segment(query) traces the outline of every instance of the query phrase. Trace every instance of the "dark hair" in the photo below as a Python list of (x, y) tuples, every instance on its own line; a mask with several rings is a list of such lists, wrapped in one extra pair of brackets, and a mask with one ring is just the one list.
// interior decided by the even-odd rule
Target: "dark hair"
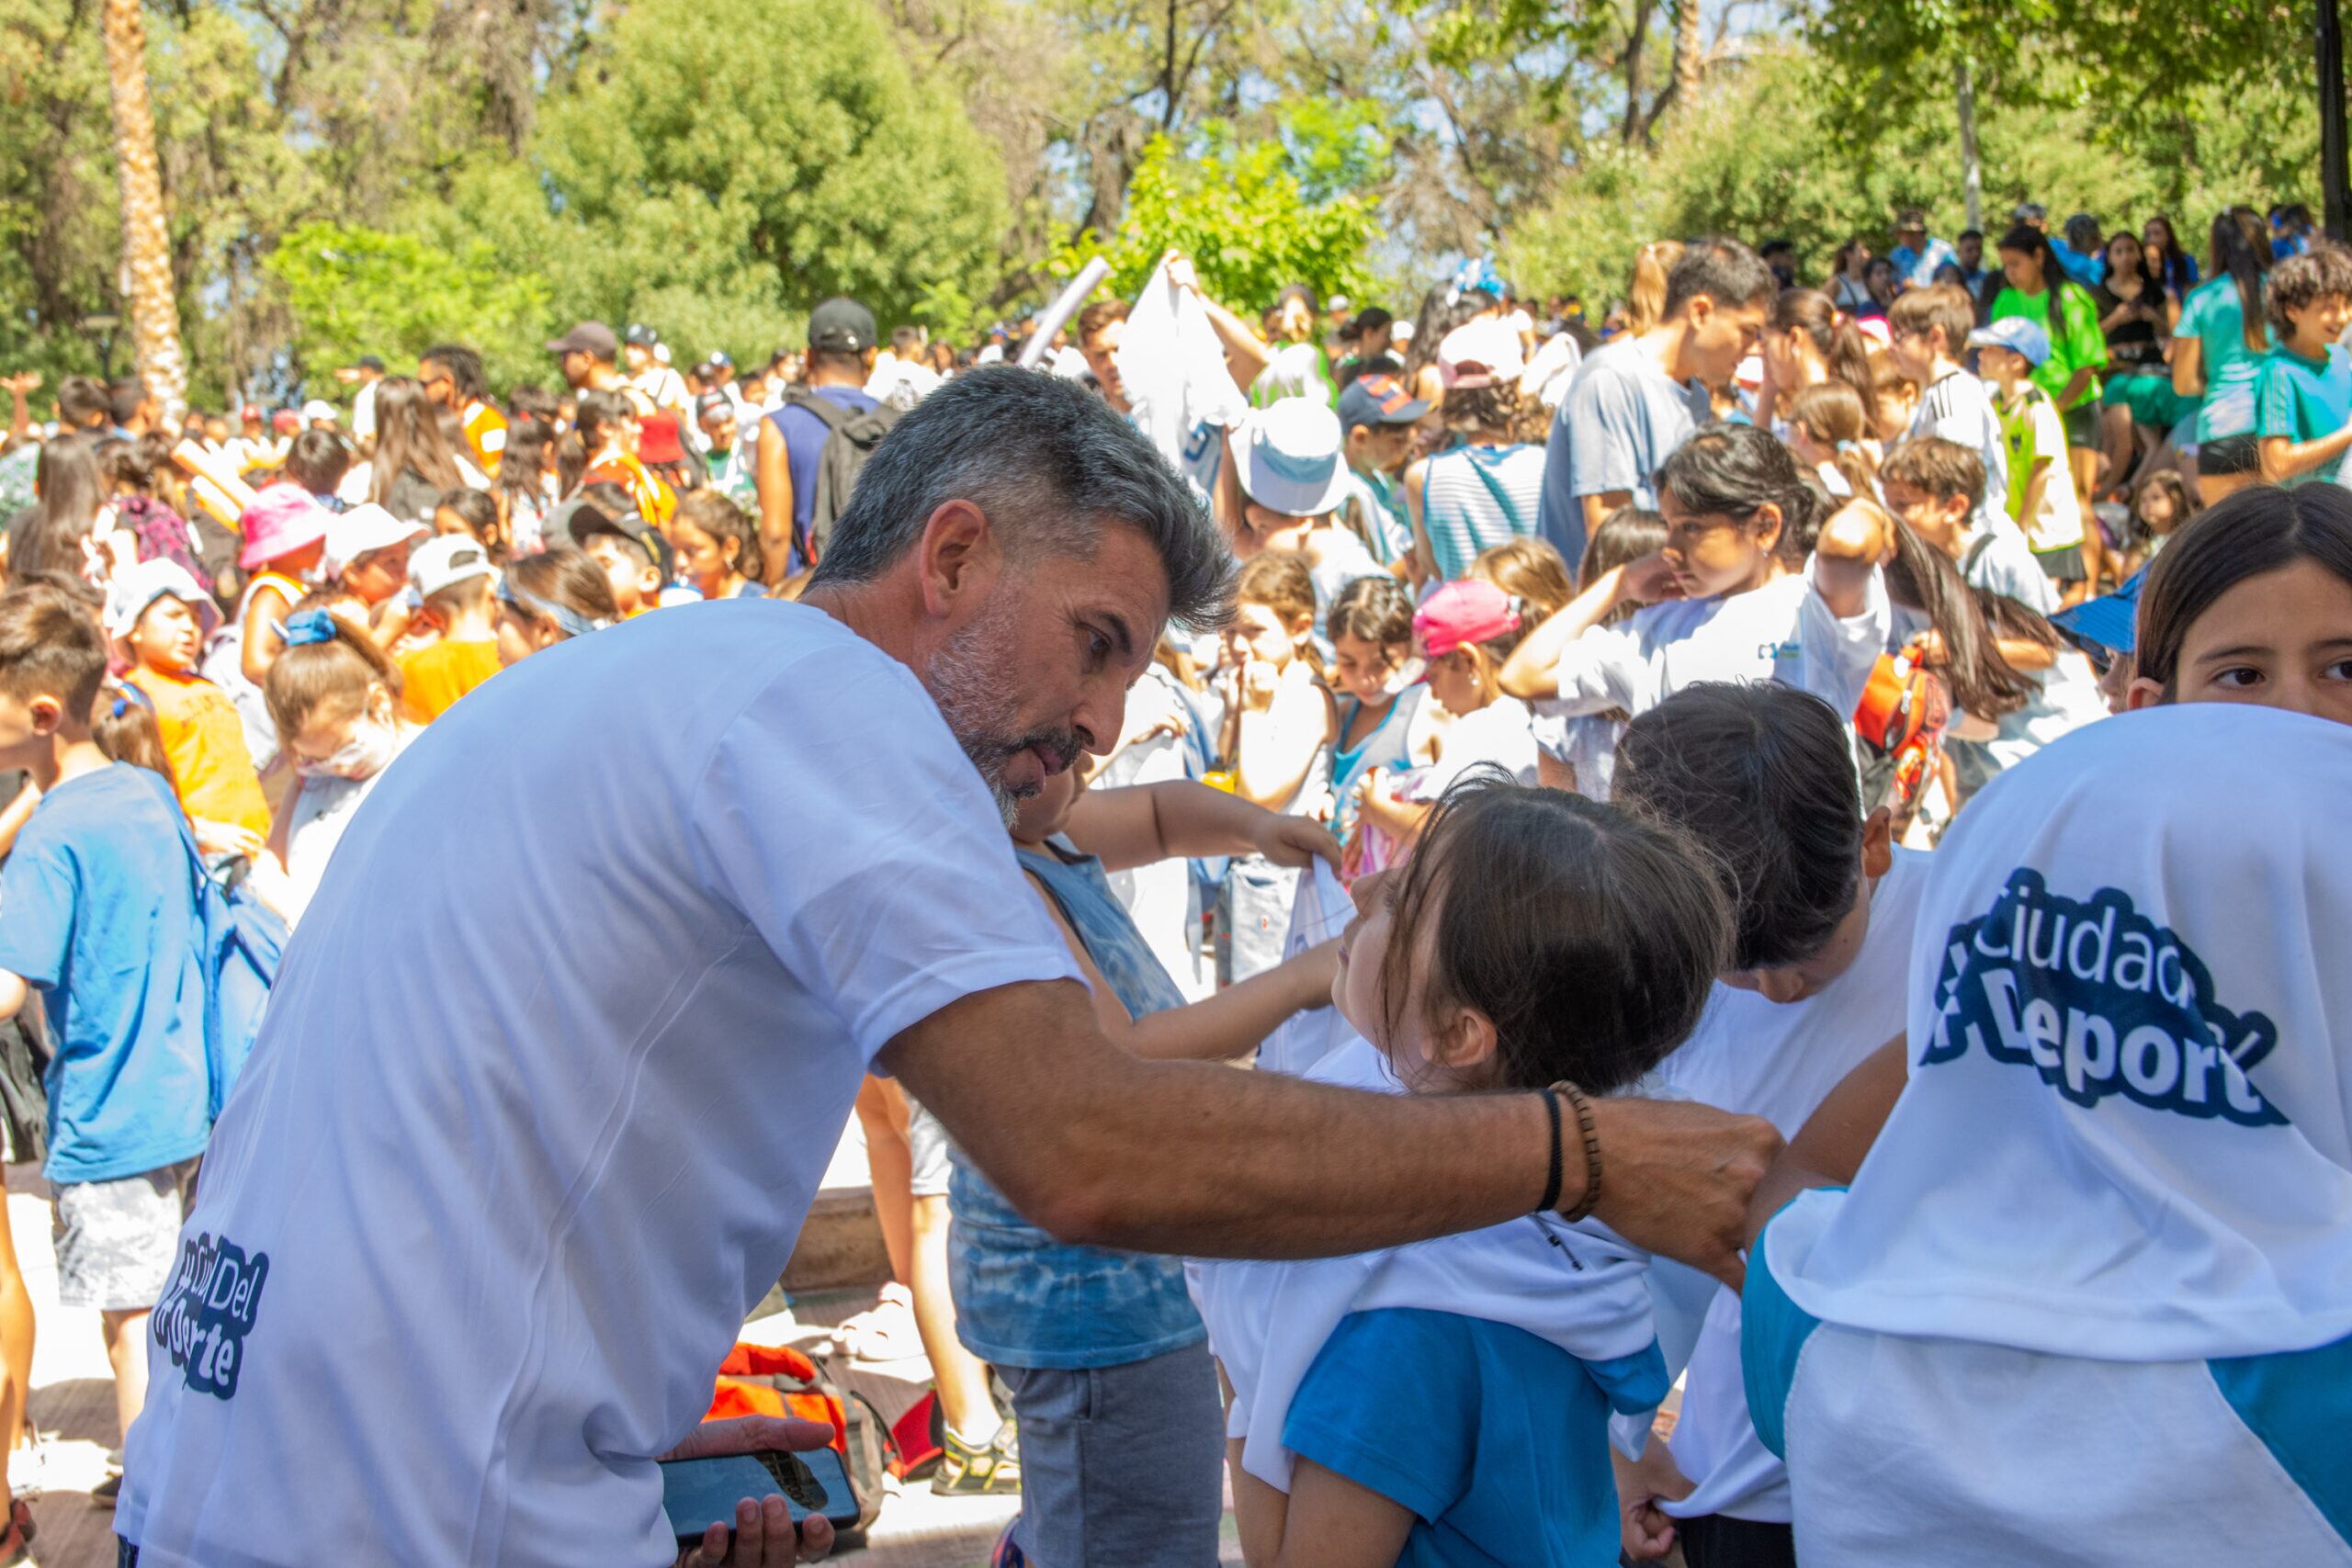
[(1828, 295), (1817, 289), (1791, 288), (1780, 292), (1769, 321), (1770, 331), (1779, 332), (1802, 331), (1823, 357), (1830, 378), (1849, 384), (1860, 397), (1868, 398), (1872, 383), (1866, 342), (1852, 320), (1841, 313)]
[(2148, 229), (2161, 223), (2167, 237), (2161, 252), (2162, 261), (2157, 275), (2164, 286), (2177, 295), (2185, 297), (2192, 286), (2189, 259), (2183, 248), (2178, 230), (2167, 214), (2158, 213), (2150, 215), (2142, 227), (2143, 254), (2150, 249), (2144, 237)]
[(2087, 213), (2078, 212), (2066, 219), (2062, 230), (2068, 243), (2079, 252), (2087, 253), (2098, 241), (2101, 231), (2098, 219)]
[(1520, 785), (1491, 768), (1476, 768), (1449, 787), (1428, 819), (1395, 897), (1395, 918), (1382, 958), (1382, 1010), (1388, 1032), (1399, 1027), (1412, 974), (1423, 975), (1423, 1005), (1431, 1018), (1451, 1005), (1476, 1009), (1494, 1023), (1501, 1087), (1531, 1089), (1566, 1079), (1597, 1095), (1623, 1089), (1656, 1065), (1696, 1027), (1730, 943), (1728, 913), (1705, 853), (1683, 832), (1569, 793)]
[(444, 344), (428, 348), (419, 355), (420, 367), (426, 363), (437, 364), (448, 373), (461, 401), (489, 400), (490, 393), (481, 359), (474, 350), (460, 344)]
[(60, 383), (56, 398), (62, 423), (76, 430), (112, 422), (112, 397), (105, 384), (89, 376), (70, 376)]
[(1445, 288), (1428, 289), (1417, 314), (1409, 346), (1405, 355), (1405, 373), (1408, 380), (1417, 379), (1422, 370), (1434, 364), (1439, 344), (1449, 333), (1476, 316), (1484, 306), (1468, 292), (1449, 299)]
[(494, 493), (522, 492), (531, 496), (535, 503), (543, 503), (543, 475), (545, 452), (558, 439), (551, 421), (526, 417), (510, 424), (493, 485)]
[(1214, 626), (1227, 615), (1233, 560), (1217, 526), (1148, 440), (1098, 397), (1074, 382), (1017, 367), (988, 367), (950, 380), (905, 414), (874, 449), (813, 576), (813, 586), (854, 583), (875, 580), (915, 547), (932, 513), (950, 500), (967, 500), (988, 514), (1013, 558), (1062, 554), (1091, 558), (1107, 525), (1133, 526), (1151, 543), (1168, 576), (1170, 619), (1187, 626)]
[(560, 546), (539, 554), (518, 558), (506, 570), (506, 581), (524, 600), (514, 606), (521, 614), (546, 622), (533, 602), (560, 606), (595, 623), (617, 621), (619, 611), (605, 570), (582, 549)]
[(315, 495), (334, 494), (351, 467), (353, 454), (349, 444), (337, 432), (306, 429), (294, 437), (281, 467), (282, 477)]
[(551, 430), (560, 410), (557, 397), (537, 384), (520, 384), (510, 389), (507, 400), (507, 412), (514, 426), (528, 423), (544, 424)]
[(38, 512), (15, 542), (10, 567), (13, 575), (51, 569), (77, 573), (83, 565), (79, 543), (89, 536), (105, 498), (100, 466), (101, 451), (122, 444), (85, 434), (61, 434), (40, 448), (35, 471)]
[(2131, 528), (2134, 536), (2141, 539), (2153, 538), (2154, 534), (2141, 520), (2142, 501), (2153, 491), (2164, 490), (2173, 497), (2174, 515), (2170, 532), (2177, 535), (2199, 512), (2200, 501), (2194, 490), (2177, 470), (2163, 468), (2150, 472), (2132, 491), (2129, 514)]
[(1880, 481), (1899, 483), (1921, 491), (1939, 501), (1965, 495), (1973, 506), (1982, 500), (1987, 480), (1984, 461), (1976, 450), (1942, 437), (1924, 435), (1907, 440), (1888, 452), (1879, 469)]
[(2309, 559), (2352, 584), (2352, 492), (2333, 484), (2313, 484), (2287, 489), (2270, 485), (2250, 486), (2232, 493), (2178, 531), (2150, 568), (2140, 597), (2135, 642), (2136, 672), (2161, 684), (2172, 701), (2186, 634), (2222, 594), (2244, 581)]
[(421, 384), (409, 377), (386, 377), (376, 384), (377, 444), (372, 456), (368, 500), (379, 505), (389, 504), (394, 486), (403, 474), (412, 471), (438, 491), (458, 487), (463, 480), (456, 457), (437, 419), (438, 412), (424, 396)]
[(1671, 454), (1656, 472), (1655, 488), (1662, 499), (1670, 494), (1680, 510), (1690, 514), (1724, 516), (1744, 525), (1767, 504), (1778, 507), (1781, 525), (1774, 553), (1788, 565), (1799, 564), (1809, 550), (1817, 527), (1819, 508), (1815, 491), (1805, 484), (1802, 470), (1784, 444), (1768, 431), (1745, 423), (1712, 425), (1698, 431)]
[(902, 325), (892, 329), (890, 341), (893, 353), (902, 356), (910, 351), (919, 349), (923, 342), (922, 329), (912, 325)]
[(130, 493), (154, 496), (159, 474), (169, 474), (172, 442), (159, 434), (152, 432), (130, 441), (112, 441), (105, 444), (98, 454), (100, 472), (107, 482)]
[(72, 596), (47, 586), (28, 584), (0, 593), (0, 692), (24, 704), (44, 694), (55, 698), (65, 711), (87, 720), (108, 667), (107, 644), (86, 606)]
[(1462, 432), (1510, 431), (1520, 411), (1520, 397), (1516, 382), (1505, 380), (1478, 387), (1460, 387), (1446, 391), (1439, 412), (1447, 429)]
[(2209, 232), (2209, 274), (2217, 278), (2225, 273), (2233, 280), (2240, 297), (2245, 343), (2250, 352), (2259, 355), (2267, 349), (2264, 327), (2264, 276), (2269, 269), (2272, 258), (2262, 217), (2248, 207), (2233, 205), (2216, 215)]
[(2045, 314), (2053, 339), (2064, 329), (2061, 296), (2069, 280), (2044, 232), (2022, 222), (2012, 227), (1998, 242), (1997, 248), (2035, 258), (2044, 284)]
[(754, 582), (761, 578), (763, 567), (756, 522), (735, 499), (715, 489), (704, 488), (692, 491), (681, 498), (672, 516), (672, 529), (682, 524), (696, 528), (722, 545), (731, 538), (740, 546), (734, 570)]
[(1975, 228), (1969, 228), (1962, 231), (1955, 238), (1955, 244), (1973, 239), (1981, 244), (1984, 238), (1983, 231)]
[(2264, 303), (2266, 315), (2283, 344), (2293, 329), (2289, 313), (2303, 310), (2327, 297), (2352, 298), (2352, 252), (2333, 242), (2317, 242), (2308, 253), (2281, 260), (2270, 272)]
[(1945, 353), (1956, 360), (1963, 355), (1975, 321), (1973, 302), (1962, 288), (1942, 284), (1907, 290), (1899, 296), (1887, 311), (1887, 323), (1891, 333), (1924, 336), (1930, 328), (1943, 331)]
[(1344, 637), (1382, 648), (1411, 642), (1414, 604), (1410, 592), (1395, 577), (1384, 575), (1360, 577), (1345, 584), (1333, 601), (1325, 619), (1325, 635), (1334, 643)]
[(113, 423), (119, 426), (128, 426), (137, 416), (141, 406), (148, 400), (148, 394), (141, 381), (135, 378), (127, 378), (114, 382), (109, 396), (109, 412)]
[(1627, 809), (1689, 831), (1708, 848), (1733, 908), (1734, 939), (1728, 967), (1740, 970), (1777, 967), (1807, 960), (1821, 949), (1853, 907), (1859, 888), (1864, 817), (1846, 723), (1821, 699), (1784, 682), (1694, 682), (1633, 719), (1619, 744), (1611, 798)]
[(1907, 525), (1895, 525), (1894, 555), (1883, 570), (1891, 601), (1924, 614), (1942, 642), (1947, 659), (1938, 672), (1945, 682), (1956, 705), (1984, 719), (1996, 719), (2021, 709), (2038, 690), (2034, 678), (2015, 670), (2001, 655), (1994, 629), (1972, 588), (1948, 556), (1921, 538)]
[(1778, 280), (1767, 265), (1742, 243), (1725, 236), (1702, 236), (1687, 243), (1681, 255), (1668, 271), (1662, 314), (1671, 316), (1692, 298), (1705, 294), (1722, 310), (1765, 305), (1778, 289)]
[(469, 534), (481, 545), (492, 561), (503, 566), (507, 558), (505, 541), (499, 525), (499, 513), (495, 500), (489, 492), (461, 486), (444, 492), (437, 501), (436, 508), (453, 513), (466, 525)]

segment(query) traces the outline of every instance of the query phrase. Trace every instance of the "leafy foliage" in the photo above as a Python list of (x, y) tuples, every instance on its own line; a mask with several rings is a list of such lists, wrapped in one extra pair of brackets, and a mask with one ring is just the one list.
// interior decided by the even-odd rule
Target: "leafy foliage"
[(455, 255), (414, 236), (322, 222), (302, 225), (287, 235), (263, 265), (282, 288), (298, 330), (291, 348), (300, 362), (316, 371), (349, 364), (366, 353), (408, 361), (436, 342), (463, 341), (479, 349), (494, 386), (542, 378), (548, 362), (543, 344), (549, 318), (548, 282), (535, 274), (507, 270), (486, 242), (477, 240)]

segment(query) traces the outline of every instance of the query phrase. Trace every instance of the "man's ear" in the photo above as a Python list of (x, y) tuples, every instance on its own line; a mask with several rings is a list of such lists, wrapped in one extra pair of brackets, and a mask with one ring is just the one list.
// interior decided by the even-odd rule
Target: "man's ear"
[(937, 619), (955, 616), (960, 602), (986, 592), (1002, 565), (1001, 545), (986, 513), (967, 500), (950, 500), (934, 510), (925, 523), (918, 548), (918, 570), (925, 614)]

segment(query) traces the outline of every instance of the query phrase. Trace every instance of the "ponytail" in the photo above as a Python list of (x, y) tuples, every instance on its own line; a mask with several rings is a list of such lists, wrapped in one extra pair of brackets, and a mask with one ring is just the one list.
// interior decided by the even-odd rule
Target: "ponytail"
[(101, 687), (91, 717), (92, 739), (110, 761), (143, 768), (160, 774), (177, 795), (177, 785), (167, 757), (151, 697), (129, 682), (109, 682)]
[(1981, 719), (1996, 719), (2021, 709), (2035, 691), (2033, 680), (2012, 668), (1999, 653), (1996, 629), (1978, 593), (1965, 582), (1954, 562), (1905, 525), (1898, 523), (1894, 533), (1895, 550), (1884, 571), (1891, 600), (1925, 615), (1943, 644), (1947, 661), (1939, 672), (1949, 686), (1955, 705)]

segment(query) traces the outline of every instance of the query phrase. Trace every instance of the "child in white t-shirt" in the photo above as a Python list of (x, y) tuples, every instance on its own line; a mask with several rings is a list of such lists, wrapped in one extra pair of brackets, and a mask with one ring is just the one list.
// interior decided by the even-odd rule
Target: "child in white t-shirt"
[(2008, 505), (2043, 570), (2058, 586), (2064, 604), (2079, 603), (2091, 591), (2083, 558), (2085, 518), (2068, 468), (2064, 421), (2049, 393), (2030, 378), (2051, 352), (2045, 333), (2032, 321), (2012, 316), (1974, 333), (1968, 341), (1978, 347), (1980, 366), (1997, 389), (2000, 424), (2008, 457)]
[[(1289, 1263), (1195, 1262), (1193, 1287), (1234, 1394), (1227, 1431), (1242, 1551), (1254, 1568), (1308, 1560), (1371, 1564), (1471, 1562), (1561, 1565), (1614, 1561), (1619, 1529), (1606, 1455), (1611, 1412), (1644, 1416), (1666, 1391), (1641, 1258), (1603, 1230), (1538, 1215), (1442, 1240), (1340, 1258)], [(1647, 1071), (1695, 1022), (1729, 937), (1726, 911), (1707, 859), (1684, 835), (1571, 795), (1477, 779), (1448, 793), (1406, 868), (1355, 884), (1359, 915), (1343, 938), (1334, 1001), (1364, 1039), (1340, 1045), (1308, 1077), (1389, 1093), (1451, 1094), (1575, 1082), (1582, 1092), (1611, 1092)]]
[[(1821, 517), (1821, 503), (1784, 444), (1750, 424), (1727, 424), (1702, 430), (1669, 457), (1657, 474), (1659, 509), (1669, 529), (1667, 546), (1654, 555), (1608, 573), (1522, 642), (1501, 673), (1503, 690), (1524, 700), (1556, 699), (1580, 714), (1620, 708), (1634, 717), (1693, 682), (1781, 679), (1821, 696), (1841, 714), (1851, 715), (1887, 638), (1890, 613), (1877, 567), (1888, 545), (1881, 519), (1849, 507)], [(1621, 626), (1603, 624), (1611, 612), (1626, 603), (1647, 605)]]

